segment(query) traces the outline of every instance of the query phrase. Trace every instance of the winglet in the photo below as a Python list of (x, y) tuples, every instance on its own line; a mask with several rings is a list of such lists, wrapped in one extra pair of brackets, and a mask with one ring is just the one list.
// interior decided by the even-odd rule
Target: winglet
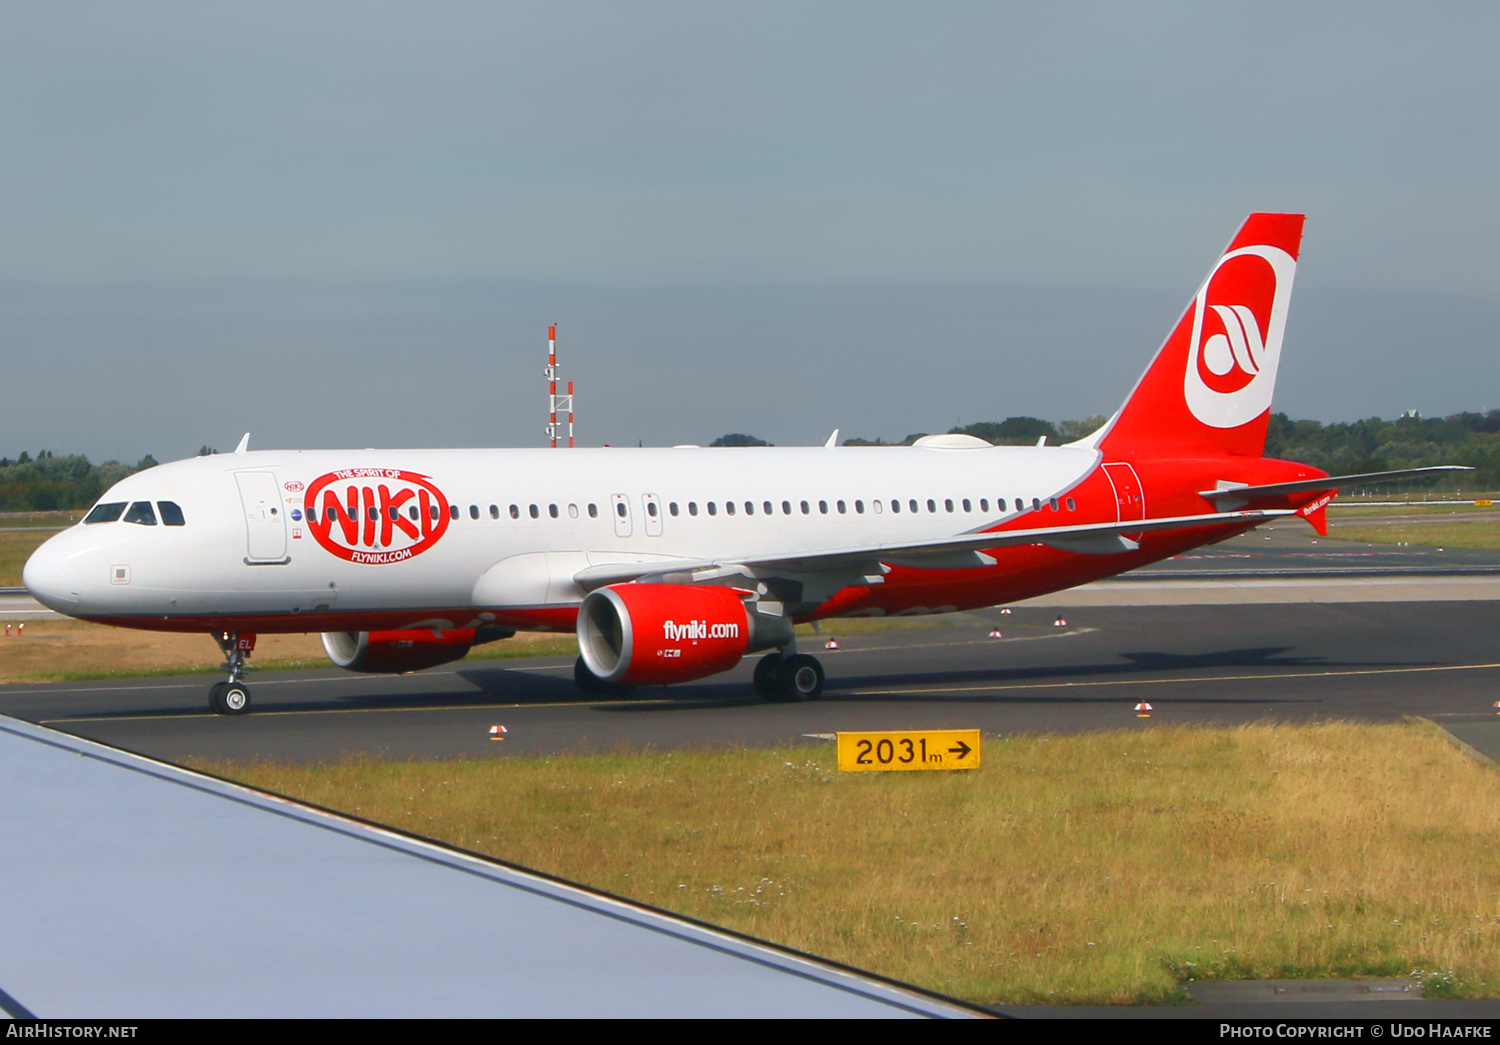
[(237, 455), (243, 455), (248, 449), (250, 433), (246, 432), (233, 452)]
[(824, 445), (824, 448), (832, 449), (836, 447), (840, 430), (835, 428), (829, 438)]

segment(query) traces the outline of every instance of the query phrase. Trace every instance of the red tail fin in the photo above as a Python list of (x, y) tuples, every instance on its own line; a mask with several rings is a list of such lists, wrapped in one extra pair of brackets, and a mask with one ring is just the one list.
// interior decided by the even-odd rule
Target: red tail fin
[(1110, 457), (1240, 454), (1259, 457), (1263, 452), (1288, 303), (1304, 224), (1304, 215), (1259, 213), (1251, 215), (1218, 260), (1193, 301), (1117, 415), (1094, 442)]

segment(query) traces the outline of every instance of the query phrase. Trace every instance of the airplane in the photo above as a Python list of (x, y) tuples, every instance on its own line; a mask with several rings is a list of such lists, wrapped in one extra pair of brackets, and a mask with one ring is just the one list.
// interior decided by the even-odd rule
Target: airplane
[(209, 707), (228, 716), (251, 709), (245, 671), (258, 634), (319, 632), (332, 664), (354, 672), (405, 673), (461, 659), (475, 646), (528, 630), (576, 633), (580, 651), (573, 677), (586, 694), (617, 692), (634, 685), (683, 683), (724, 672), (755, 652), (754, 686), (765, 701), (810, 700), (821, 695), (826, 677), (817, 658), (797, 651), (794, 624), (830, 618), (946, 613), (1015, 602), (1118, 574), (1292, 515), (1326, 534), (1326, 507), (1342, 486), (1448, 470), (1444, 467), (1332, 476), (1307, 464), (1262, 457), (1305, 216), (1256, 212), (1232, 238), (1122, 407), (1097, 432), (1061, 446), (996, 446), (966, 434), (929, 435), (901, 447), (814, 447), (249, 451), (247, 435), (234, 452), (158, 465), (111, 486), (80, 523), (50, 538), (26, 562), (23, 583), (43, 605), (73, 618), (130, 628), (210, 633), (225, 652), (227, 679), (209, 689)]

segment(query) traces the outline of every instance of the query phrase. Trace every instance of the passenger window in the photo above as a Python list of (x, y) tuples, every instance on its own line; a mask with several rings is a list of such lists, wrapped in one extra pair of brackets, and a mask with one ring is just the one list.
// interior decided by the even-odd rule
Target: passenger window
[(540, 514), (538, 505), (534, 504), (529, 505), (529, 514), (531, 518), (538, 519)]
[(113, 502), (97, 504), (83, 520), (85, 524), (92, 524), (118, 521), (126, 507), (126, 502)]
[(477, 520), (480, 516), (480, 511), (478, 505), (471, 504), (469, 511), (471, 519)]
[[(508, 509), (509, 514), (512, 519), (519, 519), (520, 515), (519, 506), (515, 504), (511, 504)], [(494, 513), (492, 505), (492, 516)]]
[(765, 501), (762, 506), (764, 514), (769, 516), (774, 513), (774, 507), (771, 501)]
[(731, 516), (735, 514), (735, 504), (731, 500), (730, 502), (726, 502), (725, 509), (727, 513)]
[(597, 507), (595, 503), (590, 503), (588, 506), (588, 513), (590, 518), (597, 518), (598, 512)]
[(918, 502), (914, 499), (910, 499), (908, 503), (909, 510), (913, 513), (919, 512)]
[(801, 513), (805, 515), (810, 514), (810, 507), (807, 501), (804, 500), (800, 502)]
[(744, 504), (745, 514), (748, 516), (754, 514), (754, 504), (750, 501), (746, 501)]
[(454, 520), (458, 519), (460, 515), (460, 510), (458, 505), (454, 504), (450, 506), (450, 518)]
[(717, 508), (715, 502), (707, 502), (707, 511), (709, 516), (717, 516)]
[(368, 509), (368, 517), (370, 521), (378, 521), (378, 508), (374, 506), (370, 506)]
[(788, 515), (792, 514), (791, 506), (789, 501), (784, 500), (782, 503), (782, 510), (784, 515)]
[(658, 516), (658, 507), (655, 501), (650, 501), (646, 504), (648, 515), (654, 518)]
[(828, 514), (828, 505), (826, 501), (820, 500), (818, 503), (819, 510), (821, 514)]
[(968, 513), (972, 511), (972, 506), (971, 502), (968, 498), (962, 499), (962, 508), (965, 513)]
[(883, 510), (883, 502), (877, 499), (871, 503), (875, 514), (881, 514)]
[(549, 514), (551, 518), (555, 519), (559, 518), (559, 510), (557, 504), (551, 503), (548, 507)]
[(1032, 498), (1032, 507), (1034, 511), (1041, 511), (1041, 502), (1039, 498)]
[(857, 499), (854, 503), (856, 514), (864, 514), (864, 501)]
[[(420, 518), (419, 506), (411, 505), (408, 510), (409, 518), (414, 521), (418, 521)], [(434, 505), (433, 509), (435, 514), (436, 508)]]
[(950, 499), (945, 499), (944, 503), (945, 509), (948, 513), (952, 513), (954, 510), (954, 502)]
[(932, 499), (927, 499), (927, 507), (930, 513), (935, 513), (937, 509), (936, 508), (936, 502)]
[(176, 503), (168, 501), (158, 502), (158, 507), (163, 525), (169, 526), (185, 526), (185, 520), (181, 509)]
[(695, 517), (698, 515), (698, 508), (696, 502), (688, 502), (688, 512), (690, 516)]
[[(495, 504), (491, 504), (489, 507), (489, 514), (492, 519), (499, 519), (500, 515), (499, 507)], [(512, 506), (512, 517), (515, 517), (514, 506)]]
[(627, 508), (624, 502), (622, 501), (616, 504), (617, 515), (622, 518), (627, 517)]
[(577, 505), (569, 503), (568, 510), (570, 519), (577, 519), (579, 516), (579, 510)]
[(669, 514), (674, 517), (679, 517), (679, 507), (677, 502), (669, 502)]
[(890, 503), (893, 513), (899, 513), (901, 510), (901, 505), (899, 499), (892, 499)]
[(1049, 499), (1049, 506), (1051, 510), (1055, 512), (1059, 510), (1059, 503), (1057, 498), (1054, 497)]
[(836, 507), (839, 514), (846, 514), (846, 503), (842, 500), (836, 501)]
[(1069, 512), (1076, 511), (1076, 502), (1074, 498), (1070, 496), (1071, 497), (1066, 498), (1066, 505)]
[(981, 498), (979, 502), (980, 510), (987, 513), (989, 511), (989, 507), (987, 498)]
[(154, 511), (149, 501), (133, 502), (123, 517), (123, 522), (152, 526), (156, 525), (156, 519)]

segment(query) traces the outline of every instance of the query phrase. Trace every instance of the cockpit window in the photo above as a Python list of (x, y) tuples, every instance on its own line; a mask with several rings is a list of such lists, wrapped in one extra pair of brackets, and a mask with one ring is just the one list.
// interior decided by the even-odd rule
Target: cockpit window
[(140, 501), (132, 503), (123, 518), (124, 522), (152, 526), (156, 525), (156, 517), (150, 501)]
[(162, 523), (167, 526), (185, 526), (185, 520), (181, 509), (176, 503), (168, 501), (157, 502)]
[(87, 524), (104, 523), (118, 521), (126, 506), (125, 502), (98, 503), (88, 514), (83, 521)]

